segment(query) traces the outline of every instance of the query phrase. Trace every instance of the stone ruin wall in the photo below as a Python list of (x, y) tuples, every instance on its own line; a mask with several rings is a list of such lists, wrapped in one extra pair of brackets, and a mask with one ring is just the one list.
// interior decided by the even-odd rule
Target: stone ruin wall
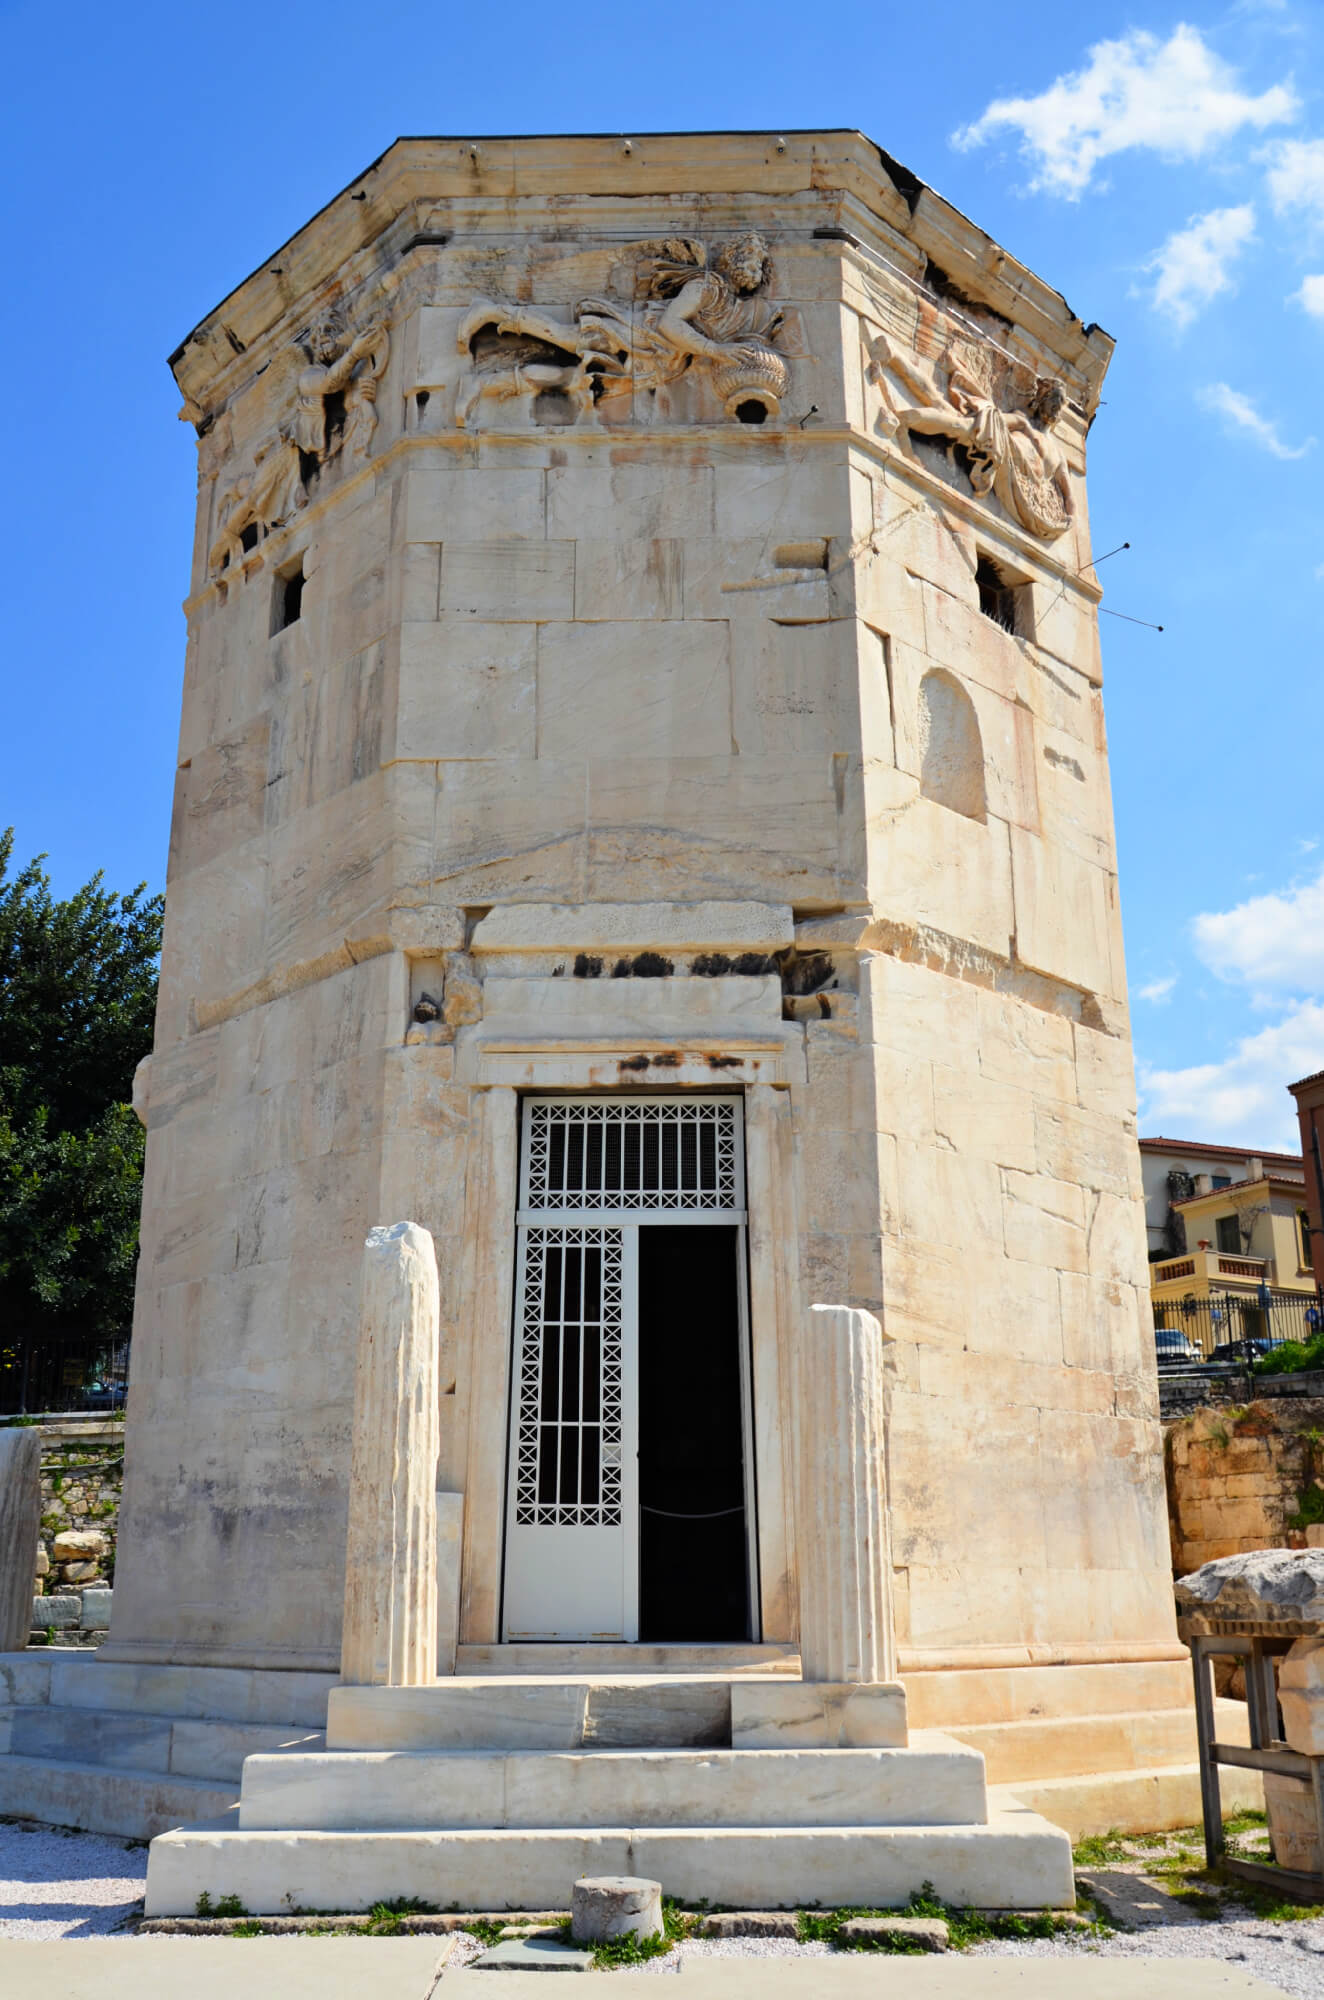
[(1237, 1553), (1275, 1547), (1302, 1548), (1324, 1540), (1324, 1399), (1258, 1400), (1246, 1406), (1208, 1406), (1166, 1427), (1165, 1454), (1173, 1572), (1178, 1578), (1215, 1559)]

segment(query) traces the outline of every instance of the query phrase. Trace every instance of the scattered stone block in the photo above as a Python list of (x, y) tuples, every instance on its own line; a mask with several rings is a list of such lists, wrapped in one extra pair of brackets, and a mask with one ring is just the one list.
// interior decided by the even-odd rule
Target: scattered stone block
[(31, 1628), (55, 1628), (78, 1627), (81, 1617), (81, 1600), (78, 1596), (53, 1594), (34, 1598), (32, 1602)]
[(728, 1939), (737, 1937), (794, 1939), (798, 1937), (798, 1918), (795, 1912), (720, 1912), (702, 1918), (694, 1929), (698, 1937)]
[(68, 1562), (63, 1567), (63, 1581), (67, 1584), (78, 1585), (90, 1583), (99, 1576), (100, 1568), (99, 1563), (95, 1561)]
[(929, 1952), (941, 1952), (949, 1949), (950, 1937), (949, 1928), (945, 1921), (938, 1919), (883, 1915), (879, 1917), (862, 1917), (847, 1919), (841, 1926), (837, 1937), (847, 1946), (903, 1944), (911, 1949)]
[(1195, 1572), (1179, 1579), (1176, 1586), (1179, 1617), (1196, 1632), (1205, 1631), (1207, 1621), (1248, 1620), (1263, 1623), (1289, 1621), (1303, 1625), (1316, 1621), (1324, 1628), (1324, 1548), (1290, 1549), (1264, 1548), (1207, 1561)]
[(630, 1935), (643, 1939), (664, 1934), (660, 1883), (643, 1878), (606, 1876), (576, 1880), (572, 1892), (572, 1935), (577, 1942), (604, 1942)]
[(111, 1546), (109, 1538), (102, 1529), (66, 1530), (56, 1535), (52, 1550), (53, 1560), (57, 1563), (69, 1563), (96, 1562), (108, 1554)]
[(43, 1578), (49, 1574), (51, 1567), (50, 1559), (44, 1546), (39, 1545), (36, 1560), (35, 1575), (39, 1578)]
[(470, 1963), (468, 1970), (573, 1972), (592, 1970), (594, 1952), (545, 1937), (510, 1938), (491, 1947)]
[(1320, 1867), (1320, 1847), (1312, 1787), (1304, 1781), (1283, 1773), (1265, 1771), (1263, 1775), (1265, 1801), (1273, 1859), (1279, 1866), (1318, 1874)]
[(86, 1589), (81, 1594), (81, 1614), (80, 1623), (83, 1629), (89, 1631), (108, 1630), (111, 1619), (113, 1592), (111, 1588), (101, 1589)]

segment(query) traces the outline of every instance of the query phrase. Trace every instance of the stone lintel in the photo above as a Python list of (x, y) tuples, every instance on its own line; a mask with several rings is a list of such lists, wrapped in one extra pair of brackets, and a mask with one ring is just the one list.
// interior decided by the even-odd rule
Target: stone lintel
[(693, 903), (512, 904), (495, 908), (476, 924), (470, 945), (474, 954), (567, 951), (598, 953), (641, 951), (776, 951), (794, 944), (794, 924), (790, 906), (744, 901), (709, 901)]

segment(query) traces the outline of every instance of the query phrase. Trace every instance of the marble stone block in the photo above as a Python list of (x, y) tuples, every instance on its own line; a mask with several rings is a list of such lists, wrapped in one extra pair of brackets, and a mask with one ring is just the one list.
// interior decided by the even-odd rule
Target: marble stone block
[(363, 1253), (341, 1667), (342, 1679), (357, 1684), (415, 1685), (435, 1679), (438, 1625), (436, 1472), (439, 1444), (438, 1391), (438, 1280), (432, 1237), (415, 1223), (405, 1222), (371, 1231)]
[(31, 1623), (41, 1515), (40, 1465), (41, 1447), (39, 1430), (25, 1427), (0, 1431), (0, 1652), (17, 1651), (26, 1645)]
[(1285, 1739), (1291, 1748), (1305, 1754), (1324, 1755), (1324, 1639), (1296, 1639), (1279, 1669), (1279, 1702), (1282, 1713)]
[(733, 1681), (731, 1688), (731, 1740), (734, 1748), (904, 1748), (908, 1742), (905, 1688), (898, 1682), (863, 1683), (777, 1682)]

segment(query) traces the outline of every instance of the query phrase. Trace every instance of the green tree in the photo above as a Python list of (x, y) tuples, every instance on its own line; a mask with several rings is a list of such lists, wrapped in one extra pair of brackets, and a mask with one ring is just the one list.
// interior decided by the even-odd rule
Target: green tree
[(39, 857), (11, 877), (13, 829), (0, 836), (0, 1317), (5, 1345), (76, 1331), (95, 1341), (125, 1335), (131, 1322), (144, 1137), (129, 1103), (134, 1068), (151, 1047), (163, 903), (142, 885), (126, 896), (107, 891), (100, 873), (68, 900), (54, 899)]

